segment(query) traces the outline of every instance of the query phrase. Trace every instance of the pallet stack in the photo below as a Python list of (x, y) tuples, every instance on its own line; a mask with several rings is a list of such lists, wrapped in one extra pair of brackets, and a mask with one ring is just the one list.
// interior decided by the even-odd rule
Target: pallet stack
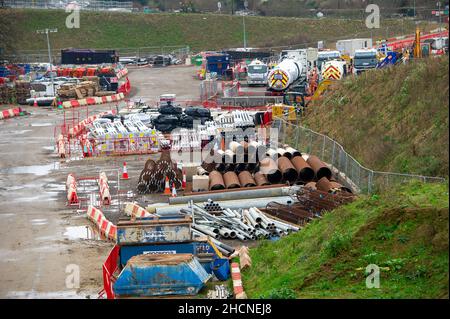
[(62, 100), (77, 99), (82, 99), (86, 97), (91, 97), (96, 96), (96, 94), (99, 90), (98, 82), (90, 81), (84, 81), (77, 84), (62, 84), (58, 91), (58, 95)]
[(30, 91), (31, 87), (30, 82), (26, 81), (19, 81), (19, 80), (15, 82), (15, 88), (16, 100), (18, 104), (26, 104), (26, 99), (30, 98), (31, 96)]

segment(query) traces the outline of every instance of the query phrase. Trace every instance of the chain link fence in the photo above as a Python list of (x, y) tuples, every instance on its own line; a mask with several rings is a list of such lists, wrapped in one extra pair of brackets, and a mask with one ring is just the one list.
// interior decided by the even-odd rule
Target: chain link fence
[(413, 180), (418, 180), (424, 182), (445, 182), (446, 178), (409, 174), (386, 172), (372, 170), (363, 166), (354, 158), (337, 142), (329, 137), (294, 123), (290, 123), (283, 120), (278, 120), (274, 123), (279, 129), (280, 140), (284, 144), (288, 144), (293, 147), (304, 153), (317, 155), (323, 161), (330, 165), (333, 171), (343, 183), (352, 188), (359, 193), (366, 194), (375, 193), (402, 183), (407, 183)]

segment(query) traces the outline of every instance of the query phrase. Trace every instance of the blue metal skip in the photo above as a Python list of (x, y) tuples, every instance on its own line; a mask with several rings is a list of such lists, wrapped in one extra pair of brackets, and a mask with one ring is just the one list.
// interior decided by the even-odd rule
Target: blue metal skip
[(130, 258), (125, 268), (123, 269), (113, 287), (116, 297), (147, 297), (169, 295), (196, 295), (199, 291), (211, 277), (205, 270), (196, 258), (191, 254), (177, 254), (173, 255), (161, 254), (142, 254)]

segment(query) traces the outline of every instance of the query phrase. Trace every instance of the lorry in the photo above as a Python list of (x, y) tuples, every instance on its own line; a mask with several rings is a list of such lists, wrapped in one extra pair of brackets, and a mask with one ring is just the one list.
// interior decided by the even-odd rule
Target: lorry
[(282, 50), (280, 57), (280, 63), (273, 69), (269, 73), (267, 78), (269, 83), (267, 83), (269, 91), (275, 91), (282, 92), (288, 89), (305, 93), (307, 84), (309, 71), (317, 64), (318, 53), (317, 49), (311, 48), (306, 49), (290, 50)]
[(323, 64), (328, 61), (332, 60), (336, 60), (341, 58), (341, 55), (339, 51), (335, 50), (328, 50), (324, 51), (319, 51), (318, 54), (317, 63), (317, 67), (320, 75), (320, 72), (321, 74)]
[(352, 39), (340, 40), (336, 42), (336, 48), (340, 53), (342, 55), (347, 55), (351, 57), (355, 55), (356, 50), (372, 48), (373, 47), (372, 40), (371, 38), (355, 38), (357, 39)]
[(267, 83), (267, 78), (269, 71), (268, 65), (261, 61), (257, 59), (255, 59), (248, 65), (247, 70), (247, 83), (249, 86), (254, 85), (266, 85)]
[(361, 50), (356, 50), (353, 59), (353, 73), (357, 75), (358, 74), (367, 70), (376, 68), (378, 64), (377, 54), (377, 50), (375, 49), (359, 49)]

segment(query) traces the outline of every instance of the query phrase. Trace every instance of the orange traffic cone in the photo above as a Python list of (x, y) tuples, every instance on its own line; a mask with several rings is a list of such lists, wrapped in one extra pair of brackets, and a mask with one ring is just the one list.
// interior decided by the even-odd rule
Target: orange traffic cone
[(37, 99), (35, 95), (34, 100), (33, 107), (38, 107)]
[(172, 197), (177, 197), (177, 193), (175, 185), (175, 183), (173, 183), (172, 193)]
[(122, 179), (129, 179), (129, 177), (127, 171), (126, 162), (123, 162), (123, 170)]
[(164, 194), (169, 195), (171, 194), (169, 183), (169, 180), (167, 176), (166, 175), (165, 186)]
[(183, 191), (186, 187), (186, 172), (184, 168), (183, 170), (183, 173), (182, 186)]

